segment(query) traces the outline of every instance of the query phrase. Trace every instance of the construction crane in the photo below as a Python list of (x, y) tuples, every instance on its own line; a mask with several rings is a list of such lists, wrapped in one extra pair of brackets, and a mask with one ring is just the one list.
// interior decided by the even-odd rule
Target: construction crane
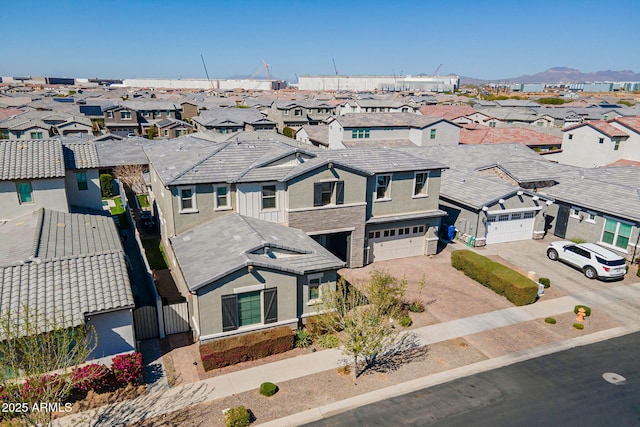
[(439, 64), (435, 70), (433, 74), (435, 76), (437, 76), (443, 64)]
[(332, 56), (332, 60), (335, 73), (336, 76), (340, 74), (339, 73), (335, 62), (335, 60)]
[(247, 79), (252, 80), (263, 70), (266, 70), (267, 76), (267, 80), (271, 80), (270, 68), (268, 68), (272, 65), (267, 63), (263, 59), (262, 63), (264, 63)]
[(205, 62), (202, 54), (201, 53), (201, 57), (203, 65), (205, 72), (209, 85), (209, 89), (212, 90), (213, 90), (213, 85), (209, 76)]

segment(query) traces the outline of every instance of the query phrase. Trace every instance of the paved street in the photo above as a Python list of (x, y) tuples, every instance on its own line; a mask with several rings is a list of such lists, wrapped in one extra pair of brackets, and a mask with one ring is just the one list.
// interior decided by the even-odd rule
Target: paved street
[[(308, 424), (313, 427), (328, 426), (470, 426), (478, 427), (523, 426), (552, 426), (577, 425), (582, 427), (611, 425), (620, 426), (640, 426), (640, 366), (636, 360), (640, 334), (636, 333), (622, 337), (533, 359), (506, 367), (482, 373), (365, 406)], [(613, 372), (626, 378), (624, 385), (613, 385), (602, 378), (604, 372)]]

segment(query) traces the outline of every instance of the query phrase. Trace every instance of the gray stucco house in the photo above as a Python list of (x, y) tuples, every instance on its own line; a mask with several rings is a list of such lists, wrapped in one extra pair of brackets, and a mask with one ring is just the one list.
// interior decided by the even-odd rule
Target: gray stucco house
[(175, 269), (178, 286), (187, 297), (192, 316), (191, 321), (197, 338), (202, 341), (253, 331), (275, 326), (288, 325), (294, 328), (307, 317), (316, 313), (324, 289), (336, 287), (337, 269), (346, 265), (302, 231), (271, 222), (232, 213), (171, 238), (170, 263), (180, 267)]

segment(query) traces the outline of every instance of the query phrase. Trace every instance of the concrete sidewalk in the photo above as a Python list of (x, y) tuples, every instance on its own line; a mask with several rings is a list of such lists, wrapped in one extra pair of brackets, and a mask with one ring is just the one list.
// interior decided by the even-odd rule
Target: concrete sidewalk
[[(53, 423), (57, 426), (107, 426), (132, 424), (193, 405), (256, 389), (265, 381), (278, 383), (336, 368), (344, 364), (344, 357), (339, 349), (330, 349), (278, 361), (149, 394), (139, 398), (63, 417)], [(417, 337), (421, 345), (427, 345), (502, 327), (572, 311), (575, 304), (584, 304), (592, 306), (607, 306), (608, 310), (629, 310), (640, 305), (640, 283), (603, 290), (599, 292), (588, 292), (579, 296), (567, 296), (546, 301), (539, 301), (532, 305), (503, 309), (411, 330)], [(586, 345), (590, 338), (601, 340), (640, 330), (640, 325), (633, 317), (624, 327), (583, 336)], [(456, 375), (476, 373), (477, 365), (490, 369), (504, 364), (506, 360), (520, 361), (520, 358), (503, 356), (466, 367), (456, 369)], [(545, 351), (558, 351), (568, 345), (579, 345), (580, 340), (567, 340), (566, 344), (560, 343), (543, 346)], [(434, 376), (438, 378), (449, 378), (445, 372)], [(287, 419), (283, 425), (293, 425), (293, 420)], [(401, 383), (392, 390), (403, 390)], [(418, 384), (430, 384), (428, 378)], [(377, 390), (373, 394), (387, 398)], [(524, 352), (520, 357), (536, 353)], [(326, 410), (319, 413), (327, 414)]]

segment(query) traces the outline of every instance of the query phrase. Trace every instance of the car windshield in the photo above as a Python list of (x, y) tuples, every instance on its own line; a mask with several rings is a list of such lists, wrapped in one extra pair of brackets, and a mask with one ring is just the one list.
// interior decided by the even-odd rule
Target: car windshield
[(600, 257), (596, 256), (597, 261), (601, 264), (609, 266), (618, 266), (625, 265), (625, 260), (621, 258), (620, 259), (610, 260), (606, 260)]

